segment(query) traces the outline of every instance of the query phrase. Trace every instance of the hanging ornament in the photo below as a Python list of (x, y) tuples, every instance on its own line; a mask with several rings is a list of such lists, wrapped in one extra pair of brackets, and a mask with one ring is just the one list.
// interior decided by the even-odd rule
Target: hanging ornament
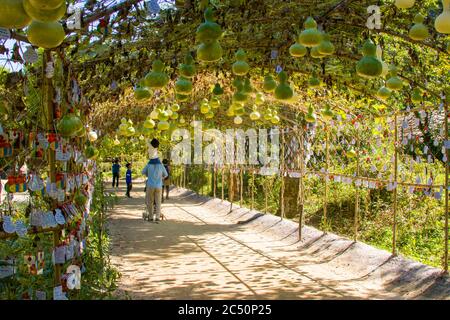
[(443, 8), (443, 12), (436, 18), (435, 23), (435, 28), (437, 32), (445, 34), (450, 34), (450, 0), (442, 0)]
[(409, 37), (414, 40), (418, 41), (422, 41), (427, 39), (430, 35), (429, 34), (428, 28), (423, 24), (425, 18), (420, 14), (417, 14), (414, 19), (414, 24), (409, 31)]
[(395, 0), (395, 6), (400, 9), (407, 9), (413, 7), (415, 3), (415, 0)]

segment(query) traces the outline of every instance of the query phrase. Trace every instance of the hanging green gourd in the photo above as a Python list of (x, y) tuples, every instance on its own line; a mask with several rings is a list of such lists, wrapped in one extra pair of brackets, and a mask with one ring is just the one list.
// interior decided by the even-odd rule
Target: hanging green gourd
[(386, 82), (386, 87), (392, 90), (396, 91), (401, 90), (403, 86), (403, 82), (397, 75), (397, 69), (393, 64), (390, 68), (390, 73), (389, 71), (390, 77)]
[(180, 75), (188, 79), (190, 79), (194, 77), (196, 73), (196, 69), (192, 55), (189, 53), (188, 53), (185, 58), (184, 63), (180, 64), (179, 69), (179, 71)]
[(314, 112), (314, 110), (312, 106), (310, 106), (309, 105), (307, 114), (305, 116), (305, 120), (309, 123), (315, 123), (317, 118)]
[(299, 43), (306, 47), (314, 47), (319, 45), (322, 39), (322, 35), (320, 31), (318, 30), (317, 29), (317, 24), (315, 20), (311, 17), (308, 17), (305, 22), (304, 25), (305, 30), (302, 31), (298, 39)]
[(442, 0), (443, 8), (443, 12), (436, 18), (435, 23), (435, 28), (437, 32), (445, 34), (450, 34), (450, 0)]
[(414, 6), (415, 0), (395, 0), (395, 6), (400, 9), (406, 9), (410, 8)]
[(297, 42), (294, 43), (294, 44), (290, 46), (289, 51), (290, 55), (293, 57), (302, 57), (306, 55), (307, 53), (307, 48), (301, 44)]
[(422, 93), (420, 89), (419, 88), (415, 88), (412, 93), (411, 97), (411, 101), (415, 103), (421, 103), (423, 99)]
[(246, 113), (245, 112), (243, 105), (240, 106), (242, 107), (235, 109), (234, 110), (234, 114), (238, 116), (242, 116)]
[(184, 102), (189, 100), (189, 95), (178, 94), (177, 92), (176, 97), (177, 101), (182, 102)]
[(323, 120), (328, 122), (328, 121), (332, 120), (333, 116), (333, 111), (331, 109), (330, 105), (327, 104), (323, 110), (322, 111), (322, 116)]
[(420, 14), (417, 14), (414, 19), (414, 24), (409, 31), (409, 37), (414, 40), (418, 41), (422, 41), (426, 39), (430, 36), (429, 33), (428, 29), (423, 23), (425, 18)]
[(138, 100), (142, 100), (149, 99), (151, 96), (151, 92), (147, 89), (149, 88), (141, 87), (136, 87), (134, 91), (134, 95), (137, 101)]
[(323, 33), (322, 40), (318, 46), (317, 47), (317, 51), (322, 55), (328, 56), (334, 54), (335, 50), (335, 48), (333, 44), (332, 44), (330, 40), (330, 36), (326, 33)]
[(224, 92), (219, 83), (216, 83), (213, 90), (213, 94), (217, 96), (219, 96), (223, 94)]
[(58, 121), (57, 128), (59, 134), (64, 137), (73, 137), (84, 127), (82, 121), (73, 113), (69, 113), (65, 115)]
[(200, 25), (197, 29), (196, 34), (196, 39), (200, 44), (197, 50), (197, 56), (200, 61), (207, 62), (214, 62), (220, 60), (223, 54), (223, 49), (218, 41), (222, 35), (222, 31), (221, 26), (214, 22), (213, 16), (213, 12), (211, 8), (207, 8), (204, 13), (205, 22)]
[(192, 93), (193, 87), (192, 83), (189, 79), (184, 77), (185, 76), (180, 76), (182, 77), (179, 77), (175, 84), (175, 91), (177, 94), (188, 95)]
[(85, 154), (86, 159), (88, 159), (92, 160), (96, 159), (99, 153), (98, 149), (91, 145), (89, 145), (85, 150), (84, 154)]
[(158, 119), (160, 121), (168, 121), (169, 119), (169, 115), (167, 111), (163, 110), (159, 112)]
[(279, 100), (287, 100), (291, 99), (293, 95), (293, 91), (292, 89), (287, 82), (288, 78), (288, 77), (285, 71), (281, 71), (278, 76), (279, 82), (279, 83), (275, 90), (275, 98)]
[(312, 58), (321, 59), (325, 57), (325, 55), (321, 54), (319, 51), (319, 47), (317, 46), (312, 48), (311, 47), (310, 54), (310, 55)]
[(389, 70), (389, 65), (388, 67), (387, 63), (382, 60), (382, 49), (380, 45), (377, 45), (376, 52), (377, 59), (382, 63), (382, 72), (380, 76), (383, 77), (384, 77), (388, 74)]
[(317, 78), (315, 73), (314, 72), (312, 76), (308, 81), (308, 86), (311, 88), (317, 88), (321, 86), (321, 81)]
[(244, 80), (243, 91), (248, 94), (253, 92), (254, 91), (253, 86), (252, 86), (249, 78), (247, 78)]
[(153, 62), (152, 67), (152, 72), (149, 73), (145, 76), (144, 83), (146, 87), (154, 89), (160, 89), (164, 87), (168, 84), (169, 80), (169, 76), (164, 72), (165, 67), (164, 63), (160, 60), (158, 59)]
[(371, 40), (367, 40), (364, 44), (363, 49), (363, 53), (364, 57), (360, 60), (358, 62), (356, 66), (356, 70), (358, 75), (364, 78), (371, 79), (380, 76), (383, 70), (382, 63), (377, 59), (376, 54), (376, 47)]
[(250, 114), (250, 118), (252, 121), (256, 121), (260, 119), (261, 115), (258, 111), (256, 104), (253, 108), (253, 110)]
[(177, 112), (173, 112), (171, 116), (170, 117), (171, 120), (177, 120), (179, 118), (179, 114)]
[(263, 86), (264, 91), (268, 93), (272, 92), (276, 89), (277, 85), (277, 83), (273, 78), (271, 75), (267, 75), (266, 77), (265, 75)]
[(232, 97), (233, 102), (245, 103), (247, 101), (248, 97), (247, 93), (244, 90), (244, 83), (239, 79), (235, 79), (233, 82), (233, 84), (236, 89), (235, 93), (233, 95), (233, 99)]
[(382, 100), (385, 101), (391, 96), (392, 92), (390, 89), (385, 86), (383, 86), (377, 91), (376, 96), (377, 97)]
[(248, 72), (250, 68), (247, 62), (246, 61), (246, 54), (244, 50), (243, 49), (239, 49), (235, 54), (236, 61), (232, 66), (232, 71), (235, 75), (242, 76), (246, 75)]

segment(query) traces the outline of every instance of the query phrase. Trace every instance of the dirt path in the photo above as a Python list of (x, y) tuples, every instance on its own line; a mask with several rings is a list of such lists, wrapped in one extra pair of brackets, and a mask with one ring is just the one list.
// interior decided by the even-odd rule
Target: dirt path
[[(208, 203), (204, 203), (185, 190), (173, 190), (171, 199), (163, 204), (163, 211), (168, 220), (158, 224), (142, 221), (144, 205), (143, 185), (138, 183), (132, 193), (133, 199), (122, 198), (111, 214), (109, 226), (112, 237), (112, 261), (119, 269), (122, 274), (119, 293), (125, 297), (136, 299), (320, 299), (413, 298), (411, 294), (416, 288), (404, 281), (397, 284), (391, 281), (389, 286), (371, 271), (352, 269), (352, 262), (348, 260), (337, 264), (339, 253), (331, 258), (312, 250), (312, 244), (303, 244), (300, 249), (298, 241), (292, 241), (292, 231), (283, 237), (270, 233), (267, 227), (262, 228), (254, 225), (240, 224), (230, 220), (227, 212)], [(124, 190), (120, 189), (118, 195), (123, 196)]]

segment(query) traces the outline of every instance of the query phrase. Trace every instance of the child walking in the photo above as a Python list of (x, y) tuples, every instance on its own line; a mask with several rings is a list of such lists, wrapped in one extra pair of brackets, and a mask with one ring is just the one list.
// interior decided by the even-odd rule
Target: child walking
[(127, 170), (126, 173), (126, 181), (127, 187), (126, 196), (131, 199), (130, 192), (132, 189), (132, 174), (131, 165), (132, 164), (128, 163), (126, 165)]

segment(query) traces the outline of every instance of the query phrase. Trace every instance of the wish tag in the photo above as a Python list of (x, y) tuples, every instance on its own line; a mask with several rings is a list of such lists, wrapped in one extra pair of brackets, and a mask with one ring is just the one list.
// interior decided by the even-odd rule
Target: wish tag
[(53, 294), (53, 300), (68, 300), (67, 296), (66, 295), (63, 291), (63, 290), (62, 286), (56, 286), (58, 287), (54, 287)]
[(55, 214), (55, 218), (56, 222), (60, 225), (64, 225), (66, 221), (65, 222), (65, 218), (60, 209), (55, 209), (56, 213)]
[(37, 290), (35, 293), (36, 297), (36, 300), (46, 300), (46, 292), (44, 291)]
[(56, 227), (57, 225), (57, 221), (56, 223), (55, 217), (52, 211), (48, 211), (46, 214), (46, 226), (49, 227)]
[(27, 228), (24, 222), (20, 220), (18, 220), (15, 227), (16, 229), (16, 234), (20, 237), (24, 237), (27, 233)]
[(4, 216), (3, 219), (3, 228), (4, 232), (11, 234), (16, 232), (16, 227), (14, 223), (12, 222), (11, 217), (12, 216)]
[(6, 28), (0, 28), (0, 40), (6, 40), (10, 38), (11, 36), (10, 30)]
[(276, 68), (276, 70), (275, 70), (277, 74), (281, 73), (281, 71), (283, 71), (282, 67), (279, 65), (277, 65)]
[(74, 241), (72, 240), (66, 248), (66, 259), (67, 261), (73, 259), (74, 255)]
[(446, 140), (444, 143), (444, 147), (447, 149), (450, 149), (450, 140)]
[(28, 46), (26, 50), (23, 54), (23, 59), (24, 57), (25, 62), (33, 64), (33, 63), (37, 62), (39, 57), (36, 51), (30, 46)]
[(65, 191), (62, 189), (58, 189), (58, 194), (57, 198), (58, 202), (62, 203), (63, 202), (65, 201)]
[(440, 192), (435, 192), (434, 195), (435, 199), (440, 200), (441, 198), (442, 197)]
[(66, 246), (62, 245), (62, 246), (55, 247), (53, 252), (54, 264), (64, 264), (66, 261)]
[[(72, 290), (75, 289), (81, 289), (81, 271), (79, 266), (75, 265), (70, 265), (67, 269), (67, 271), (65, 271), (69, 274), (68, 281), (68, 288)], [(69, 278), (71, 283), (69, 285)]]

